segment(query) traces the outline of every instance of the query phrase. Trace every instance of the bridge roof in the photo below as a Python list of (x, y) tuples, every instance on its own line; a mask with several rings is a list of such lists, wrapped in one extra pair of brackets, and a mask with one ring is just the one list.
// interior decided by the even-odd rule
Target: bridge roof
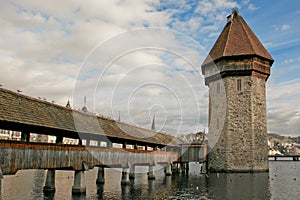
[(65, 137), (78, 138), (78, 134), (88, 134), (96, 136), (105, 136), (109, 138), (117, 139), (120, 141), (125, 140), (142, 142), (143, 143), (173, 146), (178, 146), (179, 139), (167, 134), (153, 131), (113, 120), (105, 117), (68, 108), (45, 101), (34, 98), (5, 89), (0, 88), (0, 128), (5, 128), (7, 129), (11, 127), (11, 130), (28, 130), (33, 133), (52, 135), (61, 135)]

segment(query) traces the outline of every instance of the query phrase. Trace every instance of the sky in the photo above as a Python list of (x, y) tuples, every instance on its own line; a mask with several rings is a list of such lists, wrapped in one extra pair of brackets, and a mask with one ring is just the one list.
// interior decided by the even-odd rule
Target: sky
[(207, 130), (208, 119), (208, 89), (205, 85), (200, 67), (226, 23), (226, 18), (234, 8), (238, 8), (239, 12), (275, 60), (267, 84), (267, 100), (268, 132), (278, 133), (289, 136), (300, 135), (300, 53), (300, 2), (296, 0), (243, 0), (239, 1), (227, 0), (174, 1), (160, 0), (127, 0), (109, 1), (103, 0), (81, 1), (32, 1), (1, 0), (0, 11), (0, 81), (1, 87), (14, 91), (21, 90), (23, 94), (65, 106), (69, 98), (74, 109), (81, 109), (84, 105), (84, 95), (89, 112), (115, 119), (121, 118), (121, 121), (150, 129), (155, 114), (156, 130), (175, 135)]

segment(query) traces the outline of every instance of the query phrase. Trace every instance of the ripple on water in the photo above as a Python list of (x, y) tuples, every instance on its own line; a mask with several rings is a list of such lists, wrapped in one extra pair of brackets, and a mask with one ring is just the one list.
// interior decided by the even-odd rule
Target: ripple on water
[(56, 191), (54, 195), (43, 196), (43, 187), (45, 179), (45, 174), (44, 170), (28, 170), (20, 171), (15, 175), (3, 177), (1, 194), (2, 200), (21, 199), (47, 199), (51, 200), (70, 199), (87, 199), (91, 200), (102, 199), (140, 199), (144, 200), (149, 199), (263, 199), (297, 199), (300, 195), (300, 188), (299, 190), (300, 180), (299, 174), (300, 168), (300, 162), (270, 162), (270, 173), (244, 174), (210, 174), (209, 179), (199, 174), (200, 167), (195, 164), (190, 164), (190, 172), (188, 176), (184, 175), (174, 175), (170, 177), (165, 177), (162, 171), (156, 171), (156, 180), (152, 181), (148, 181), (145, 172), (148, 168), (138, 167), (137, 170), (141, 172), (137, 174), (135, 180), (130, 182), (130, 185), (124, 187), (120, 186), (121, 170), (105, 169), (105, 184), (97, 186), (96, 181), (97, 168), (86, 172), (86, 181), (87, 191), (86, 195), (72, 197), (71, 192), (74, 176), (72, 171), (56, 171)]

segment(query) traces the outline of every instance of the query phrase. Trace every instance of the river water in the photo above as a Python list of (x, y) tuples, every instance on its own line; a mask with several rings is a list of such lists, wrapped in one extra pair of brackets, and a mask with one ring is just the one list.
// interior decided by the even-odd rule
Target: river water
[[(258, 173), (252, 174), (248, 173), (226, 174), (211, 174), (207, 177), (199, 173), (200, 169), (199, 165), (194, 163), (190, 163), (190, 170), (188, 175), (174, 175), (166, 178), (162, 170), (156, 172), (156, 180), (147, 180), (146, 173), (137, 173), (135, 179), (127, 186), (120, 186), (121, 172), (115, 169), (105, 169), (105, 184), (101, 186), (96, 185), (96, 179), (97, 169), (90, 170), (86, 172), (86, 180), (87, 194), (79, 196), (72, 196), (71, 191), (73, 180), (73, 171), (56, 171), (56, 191), (54, 195), (49, 195), (45, 196), (42, 192), (46, 174), (44, 170), (24, 170), (20, 171), (15, 175), (6, 176), (2, 179), (1, 196), (2, 200), (17, 200), (21, 199), (28, 200), (34, 199), (53, 200), (66, 200), (70, 199), (79, 200), (90, 199), (88, 200), (105, 199), (182, 199), (224, 199), (243, 200), (252, 199), (259, 200), (276, 199), (280, 200), (285, 199), (300, 199), (300, 162), (292, 161), (270, 161), (270, 173)], [(146, 167), (137, 167), (135, 171), (144, 171)]]

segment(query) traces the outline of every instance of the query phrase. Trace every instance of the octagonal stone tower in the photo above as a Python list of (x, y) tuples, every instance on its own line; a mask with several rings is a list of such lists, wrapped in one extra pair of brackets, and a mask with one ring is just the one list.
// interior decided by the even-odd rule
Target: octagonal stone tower
[(212, 172), (256, 172), (269, 170), (268, 162), (266, 108), (266, 93), (265, 84), (270, 74), (270, 68), (274, 61), (267, 51), (244, 20), (235, 9), (227, 18), (227, 22), (219, 37), (201, 67), (205, 79), (205, 83), (209, 88), (209, 128), (208, 139), (211, 150), (208, 159), (208, 169)]

